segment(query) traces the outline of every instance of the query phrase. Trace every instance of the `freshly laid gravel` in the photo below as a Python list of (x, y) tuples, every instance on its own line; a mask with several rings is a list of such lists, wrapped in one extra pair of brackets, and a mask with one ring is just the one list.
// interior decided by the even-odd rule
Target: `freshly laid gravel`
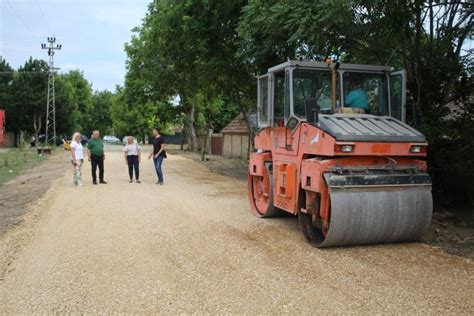
[(142, 184), (128, 183), (127, 171), (121, 152), (109, 152), (106, 161), (106, 179), (110, 184), (94, 186), (90, 184), (89, 163), (84, 165), (85, 187), (73, 188), (69, 173), (58, 181), (47, 194), (50, 203), (39, 203), (33, 219), (28, 219), (16, 229), (1, 238), (0, 256), (13, 253), (10, 260), (0, 261), (0, 313), (103, 312), (221, 313), (364, 314), (384, 313), (399, 314), (470, 314), (474, 313), (474, 263), (468, 259), (448, 255), (436, 248), (418, 243), (339, 248), (319, 250), (306, 243), (293, 217), (264, 220), (255, 218), (249, 210), (246, 183), (212, 173), (201, 165), (188, 159), (172, 155), (164, 162), (165, 186), (156, 186), (152, 163), (144, 159), (141, 166)]

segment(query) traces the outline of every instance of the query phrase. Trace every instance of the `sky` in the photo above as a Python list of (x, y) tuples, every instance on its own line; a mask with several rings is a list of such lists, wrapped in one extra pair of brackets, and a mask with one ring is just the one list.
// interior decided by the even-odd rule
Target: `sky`
[(122, 85), (124, 81), (126, 55), (124, 51), (124, 44), (130, 40), (132, 34), (131, 29), (139, 25), (146, 12), (148, 3), (152, 0), (0, 0), (0, 55), (15, 69), (24, 64), (29, 57), (48, 60), (47, 51), (41, 49), (41, 43), (47, 43), (47, 36), (56, 36), (56, 43), (63, 45), (61, 50), (55, 54), (55, 67), (59, 67), (61, 72), (77, 69), (82, 70), (87, 80), (92, 83), (93, 90), (115, 90), (115, 85)]

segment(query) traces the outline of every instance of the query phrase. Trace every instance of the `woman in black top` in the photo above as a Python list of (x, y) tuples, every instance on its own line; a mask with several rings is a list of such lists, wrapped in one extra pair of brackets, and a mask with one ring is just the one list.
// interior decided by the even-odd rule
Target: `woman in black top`
[(157, 184), (163, 185), (164, 179), (163, 180), (162, 164), (163, 160), (165, 157), (164, 140), (163, 136), (160, 135), (160, 132), (158, 128), (154, 128), (152, 132), (153, 134), (153, 152), (149, 155), (148, 159), (152, 159), (150, 158), (153, 157), (154, 164), (157, 176), (158, 177)]

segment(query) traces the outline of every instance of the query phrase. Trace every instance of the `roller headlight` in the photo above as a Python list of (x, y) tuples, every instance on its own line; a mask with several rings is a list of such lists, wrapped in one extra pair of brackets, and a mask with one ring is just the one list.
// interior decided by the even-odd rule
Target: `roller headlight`
[(353, 146), (351, 145), (345, 145), (341, 146), (341, 152), (348, 153), (352, 152), (353, 150)]
[(354, 148), (354, 145), (346, 145), (338, 144), (336, 145), (335, 146), (335, 152), (345, 153), (349, 153), (353, 152)]

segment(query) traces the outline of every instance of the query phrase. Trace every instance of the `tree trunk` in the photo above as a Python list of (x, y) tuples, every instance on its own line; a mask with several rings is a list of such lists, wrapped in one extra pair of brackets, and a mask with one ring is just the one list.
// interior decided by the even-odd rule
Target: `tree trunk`
[(208, 141), (212, 136), (212, 129), (208, 127), (206, 135), (204, 139), (203, 145), (201, 151), (201, 161), (205, 161), (205, 158)]
[[(180, 100), (180, 104), (182, 109), (186, 116), (185, 124), (186, 126), (186, 136), (188, 145), (188, 149), (192, 151), (196, 151), (198, 147), (198, 141), (194, 124), (195, 118), (195, 105), (193, 101), (189, 102), (185, 94), (181, 92), (178, 93)], [(184, 142), (180, 148), (183, 149)]]
[(187, 135), (186, 128), (183, 128), (183, 129), (181, 133), (181, 143), (180, 150), (183, 151), (184, 149), (185, 139), (186, 141)]
[(17, 134), (16, 145), (17, 147), (21, 147), (23, 145), (24, 141), (24, 136), (25, 132), (22, 130), (20, 130)]
[(192, 102), (191, 107), (191, 108), (188, 114), (188, 119), (187, 121), (188, 125), (187, 129), (189, 149), (192, 151), (197, 151), (199, 147), (199, 144), (194, 124), (195, 120), (195, 106)]
[(33, 128), (35, 140), (35, 145), (39, 143), (39, 133), (41, 129), (42, 125), (42, 123), (41, 116), (34, 114), (33, 117)]

